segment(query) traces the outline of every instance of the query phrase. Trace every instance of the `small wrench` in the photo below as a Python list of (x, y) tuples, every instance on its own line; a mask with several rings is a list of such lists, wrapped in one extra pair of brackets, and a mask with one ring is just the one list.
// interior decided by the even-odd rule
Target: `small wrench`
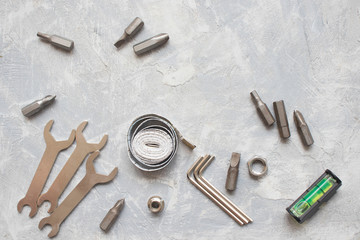
[(46, 125), (44, 129), (44, 137), (46, 144), (46, 148), (38, 167), (31, 183), (25, 197), (18, 202), (17, 209), (20, 214), (25, 205), (30, 206), (31, 210), (28, 217), (33, 217), (37, 212), (38, 208), (37, 204), (37, 200), (45, 184), (59, 152), (71, 146), (74, 141), (75, 137), (75, 130), (72, 130), (71, 134), (68, 140), (62, 141), (56, 141), (52, 135), (51, 135), (50, 131), (55, 120), (50, 120)]
[(78, 127), (76, 131), (76, 147), (68, 160), (56, 178), (47, 192), (41, 195), (38, 200), (38, 206), (40, 206), (44, 201), (48, 201), (52, 204), (48, 211), (50, 213), (54, 211), (58, 204), (58, 200), (61, 195), (81, 164), (87, 155), (92, 152), (102, 149), (107, 141), (108, 137), (106, 134), (101, 140), (98, 144), (87, 143), (82, 133), (83, 130), (87, 124), (87, 121), (83, 121)]
[(60, 227), (62, 223), (73, 210), (96, 184), (109, 182), (117, 175), (118, 169), (116, 166), (109, 175), (102, 175), (96, 173), (94, 167), (93, 162), (100, 152), (96, 151), (90, 155), (86, 163), (86, 174), (80, 182), (65, 199), (60, 205), (50, 216), (42, 219), (39, 223), (39, 229), (41, 229), (46, 225), (51, 225), (52, 229), (48, 236), (49, 238), (56, 236), (59, 231)]

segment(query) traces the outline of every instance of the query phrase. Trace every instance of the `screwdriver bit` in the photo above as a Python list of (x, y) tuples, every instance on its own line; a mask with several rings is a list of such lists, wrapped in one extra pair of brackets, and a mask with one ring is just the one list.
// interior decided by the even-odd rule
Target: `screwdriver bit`
[(301, 112), (297, 110), (295, 110), (294, 113), (294, 120), (302, 139), (304, 144), (308, 146), (312, 145), (314, 142), (314, 141), (308, 126)]
[(133, 47), (135, 54), (139, 55), (149, 51), (166, 43), (169, 39), (169, 35), (165, 33), (161, 33), (144, 41), (134, 45)]
[(120, 199), (122, 200), (117, 201), (115, 205), (110, 209), (100, 224), (100, 228), (105, 232), (108, 232), (118, 217), (120, 212), (123, 208), (125, 203), (125, 199)]
[(250, 93), (250, 94), (254, 103), (255, 103), (256, 107), (258, 112), (262, 118), (264, 122), (267, 126), (271, 126), (275, 121), (274, 118), (266, 104), (262, 101), (257, 92), (255, 90)]
[(230, 164), (227, 174), (226, 182), (225, 187), (227, 190), (231, 191), (235, 190), (237, 182), (238, 175), (238, 171), (240, 160), (240, 153), (233, 152), (231, 157)]
[(138, 17), (136, 17), (124, 31), (123, 35), (120, 38), (120, 39), (113, 45), (118, 48), (125, 42), (128, 37), (133, 37), (136, 33), (140, 31), (144, 24), (144, 22)]
[(35, 114), (43, 109), (48, 105), (54, 102), (56, 95), (48, 95), (43, 98), (44, 99), (36, 100), (33, 102), (22, 108), (22, 112), (24, 116), (29, 117)]
[(284, 138), (288, 138), (290, 137), (290, 133), (288, 121), (284, 103), (283, 99), (279, 101), (273, 102), (274, 112), (275, 110), (275, 115), (279, 131), (281, 137)]
[(72, 50), (74, 46), (74, 42), (71, 40), (55, 35), (51, 35), (38, 32), (37, 35), (39, 37), (46, 41), (47, 41), (54, 46), (58, 47), (67, 51), (71, 51)]

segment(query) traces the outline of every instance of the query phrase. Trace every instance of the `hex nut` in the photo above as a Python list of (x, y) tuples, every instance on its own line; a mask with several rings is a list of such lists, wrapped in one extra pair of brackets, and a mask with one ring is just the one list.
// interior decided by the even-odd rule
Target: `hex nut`
[[(265, 175), (268, 169), (267, 163), (265, 159), (261, 157), (256, 156), (249, 160), (247, 164), (248, 164), (249, 174), (254, 177), (261, 177)], [(260, 162), (263, 166), (263, 170), (260, 172), (254, 171), (253, 166), (253, 164), (256, 162)]]
[(147, 204), (149, 209), (152, 213), (157, 213), (161, 212), (164, 208), (165, 202), (164, 204), (164, 200), (161, 197), (157, 196), (153, 196), (151, 197), (150, 197)]

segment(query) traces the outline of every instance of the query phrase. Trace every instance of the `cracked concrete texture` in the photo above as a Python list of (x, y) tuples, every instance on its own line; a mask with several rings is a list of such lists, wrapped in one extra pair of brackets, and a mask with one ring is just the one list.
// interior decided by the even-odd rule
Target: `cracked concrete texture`
[[(108, 174), (115, 166), (119, 167), (119, 174), (112, 183), (95, 187), (62, 225), (58, 239), (260, 239), (265, 236), (269, 239), (359, 239), (360, 217), (359, 195), (360, 141), (360, 93), (358, 69), (360, 65), (360, 4), (356, 0), (315, 2), (310, 0), (230, 1), (207, 0), (200, 3), (192, 0), (178, 1), (81, 1), (0, 1), (0, 132), (0, 186), (3, 192), (0, 196), (0, 235), (2, 239), (43, 239), (51, 229), (37, 230), (38, 221), (49, 214), (45, 213), (49, 205), (45, 204), (33, 219), (28, 218), (29, 209), (25, 207), (21, 215), (16, 210), (17, 203), (25, 194), (45, 148), (42, 132), (45, 125), (51, 118), (55, 120), (52, 132), (56, 139), (66, 139), (69, 132), (84, 120), (90, 121), (84, 133), (89, 142), (98, 142), (104, 133), (109, 134), (109, 140), (95, 164), (97, 171)], [(127, 156), (126, 135), (129, 125), (137, 116), (153, 112), (166, 117), (190, 140), (198, 146), (193, 152), (181, 145), (174, 161), (163, 170), (155, 173), (143, 173), (133, 166)], [(198, 157), (208, 152), (217, 157), (205, 173), (205, 177), (223, 192), (228, 164), (233, 151), (241, 152), (238, 186), (234, 193), (226, 193), (230, 199), (255, 221), (251, 224), (241, 228), (187, 181), (185, 172)], [(323, 173), (328, 167), (344, 182), (337, 194), (308, 221), (301, 225), (291, 220), (285, 209)], [(257, 115), (249, 94), (255, 88), (272, 111), (272, 101), (284, 99), (292, 136), (288, 141), (280, 140), (276, 126), (266, 129)], [(160, 32), (168, 32), (171, 38), (166, 45), (141, 57), (136, 57), (131, 46)], [(26, 104), (48, 94), (57, 94), (56, 103), (32, 119), (23, 118), (20, 108)], [(292, 111), (296, 109), (300, 110), (310, 126), (315, 142), (311, 148), (305, 149), (293, 123)], [(119, 219), (108, 234), (102, 233), (98, 226), (107, 211), (119, 198), (126, 198), (126, 205)], [(63, 52), (39, 40), (36, 35), (38, 31), (55, 34), (74, 40), (76, 48), (70, 53)], [(135, 16), (141, 17), (145, 23), (143, 30), (118, 50), (112, 45)], [(258, 180), (249, 177), (246, 162), (255, 155), (260, 155), (268, 159), (269, 169), (267, 176)], [(147, 199), (156, 193), (165, 199), (165, 211), (159, 215), (150, 214), (146, 205)], [(45, 186), (46, 191), (74, 149), (74, 145), (60, 154)], [(83, 164), (60, 199), (60, 203), (84, 176), (86, 168)]]

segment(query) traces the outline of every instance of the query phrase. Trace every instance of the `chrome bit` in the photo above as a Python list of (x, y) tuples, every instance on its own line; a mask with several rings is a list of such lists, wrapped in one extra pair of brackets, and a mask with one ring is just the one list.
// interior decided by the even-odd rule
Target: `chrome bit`
[(267, 126), (271, 126), (275, 121), (274, 118), (266, 104), (262, 101), (257, 92), (255, 90), (250, 93), (250, 94), (253, 100), (253, 101), (256, 105), (257, 110), (260, 115)]
[(139, 55), (149, 51), (166, 43), (169, 39), (169, 35), (165, 33), (162, 33), (155, 36), (144, 41), (134, 45), (133, 47), (135, 54)]
[(240, 158), (240, 153), (233, 152), (231, 157), (230, 164), (227, 174), (226, 182), (225, 187), (227, 190), (231, 191), (235, 190), (237, 182), (239, 168)]
[(314, 142), (314, 141), (308, 126), (301, 112), (297, 110), (295, 110), (294, 113), (294, 120), (302, 139), (304, 144), (308, 146), (312, 145)]
[(118, 48), (125, 42), (128, 37), (133, 37), (136, 33), (140, 31), (144, 24), (144, 22), (138, 17), (136, 17), (124, 31), (123, 35), (120, 38), (120, 39), (113, 45)]
[(56, 95), (48, 95), (43, 98), (44, 99), (37, 100), (22, 108), (22, 112), (24, 116), (29, 117), (35, 114), (43, 109), (48, 105), (54, 102)]
[(46, 41), (47, 41), (54, 46), (58, 47), (67, 51), (71, 51), (72, 50), (74, 46), (74, 42), (73, 41), (63, 37), (55, 35), (43, 34), (45, 33), (38, 32), (37, 35), (39, 37)]
[(125, 203), (125, 199), (120, 199), (122, 200), (117, 201), (115, 205), (110, 209), (100, 224), (100, 228), (105, 232), (108, 232), (118, 217), (120, 212), (123, 208)]
[(288, 138), (290, 137), (290, 133), (288, 121), (284, 103), (283, 99), (279, 101), (273, 102), (274, 112), (275, 110), (275, 115), (279, 131), (281, 137), (284, 138)]

